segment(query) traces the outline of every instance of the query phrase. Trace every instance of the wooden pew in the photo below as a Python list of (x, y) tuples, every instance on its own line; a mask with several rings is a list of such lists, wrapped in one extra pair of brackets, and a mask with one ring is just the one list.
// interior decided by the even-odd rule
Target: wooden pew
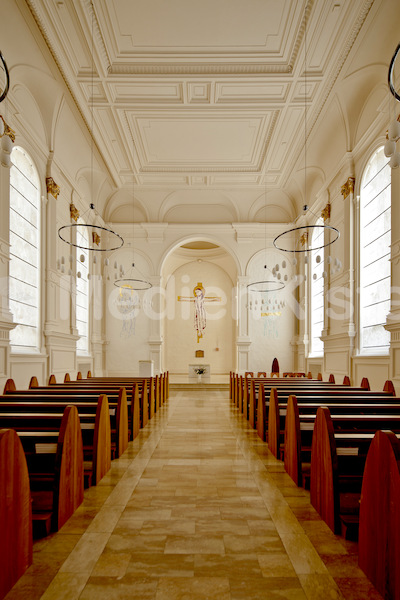
[(14, 430), (1, 429), (0, 434), (0, 564), (0, 599), (4, 598), (9, 591), (32, 563), (32, 519), (30, 490), (28, 470), (24, 451), (19, 438)]
[[(111, 462), (111, 437), (110, 418), (108, 401), (106, 396), (102, 395), (98, 398), (97, 404), (89, 403), (83, 408), (78, 403), (73, 406), (80, 424), (79, 433), (81, 441), (83, 437), (85, 481), (86, 488), (90, 485), (96, 485), (109, 469)], [(27, 403), (17, 401), (10, 403), (0, 402), (0, 425), (14, 428), (28, 438), (35, 437), (35, 432), (39, 431), (44, 435), (55, 435), (60, 428), (60, 424), (66, 409), (70, 407), (68, 401), (60, 402), (32, 403), (27, 412)], [(84, 414), (79, 415), (78, 406)], [(30, 453), (35, 455), (34, 446)], [(46, 412), (42, 411), (45, 405)]]
[[(272, 396), (272, 390), (276, 390), (279, 395), (279, 400), (281, 404), (286, 403), (289, 395), (297, 395), (298, 402), (307, 403), (313, 403), (322, 405), (330, 402), (330, 404), (347, 402), (352, 403), (374, 403), (382, 401), (395, 401), (395, 397), (392, 395), (393, 385), (387, 381), (383, 392), (372, 392), (366, 389), (358, 388), (350, 388), (341, 386), (329, 385), (325, 385), (321, 388), (304, 386), (297, 386), (293, 385), (287, 388), (281, 387), (271, 387), (260, 385), (258, 393), (257, 414), (252, 418), (256, 419), (256, 428), (261, 439), (266, 440), (266, 433), (269, 426), (267, 415), (269, 415), (268, 408), (264, 408), (264, 405), (271, 405), (271, 402), (277, 401), (277, 396)], [(269, 399), (266, 398), (269, 391)], [(283, 432), (283, 425), (281, 429)]]
[[(77, 406), (79, 413), (87, 413), (92, 405), (92, 411), (94, 416), (99, 397), (99, 393), (80, 391), (71, 392), (66, 389), (56, 389), (52, 386), (41, 390), (35, 388), (23, 391), (14, 390), (0, 397), (0, 423), (1, 419), (1, 414), (5, 409), (7, 403), (12, 406), (11, 401), (15, 403), (15, 411), (18, 404), (23, 411), (33, 410), (32, 403), (40, 405), (42, 411), (60, 412), (68, 404)], [(110, 393), (110, 404), (109, 408), (110, 414), (112, 437), (112, 456), (117, 459), (127, 449), (130, 434), (132, 440), (137, 434), (138, 410), (137, 393), (133, 395), (128, 412), (128, 405), (125, 387)]]
[(361, 491), (362, 477), (367, 451), (375, 433), (364, 432), (362, 427), (349, 433), (336, 433), (328, 407), (320, 407), (317, 412), (312, 441), (310, 480), (310, 502), (334, 533), (341, 533), (347, 537), (358, 537), (358, 519)]
[(400, 543), (400, 443), (393, 431), (378, 431), (375, 435), (368, 452), (364, 472), (361, 494), (359, 532), (359, 565), (383, 597), (389, 599), (400, 600), (400, 570), (398, 566)]
[[(248, 407), (243, 406), (243, 413), (247, 410), (249, 421), (256, 421), (256, 414), (258, 399), (259, 386), (263, 385), (264, 389), (268, 389), (268, 394), (272, 387), (284, 388), (286, 387), (289, 393), (296, 393), (294, 387), (304, 389), (338, 389), (349, 384), (345, 383), (341, 386), (327, 382), (298, 378), (279, 379), (271, 378), (254, 378), (247, 380), (241, 379), (237, 376), (234, 380), (234, 397), (233, 402), (238, 407), (238, 402), (239, 392), (240, 385), (247, 386), (250, 382), (250, 392), (248, 395)], [(346, 383), (349, 378), (345, 378)]]
[[(76, 388), (80, 390), (91, 389), (101, 392), (107, 393), (110, 389), (124, 386), (128, 388), (134, 385), (139, 385), (139, 390), (142, 420), (143, 423), (143, 406), (145, 411), (144, 416), (144, 422), (143, 427), (147, 424), (148, 420), (153, 416), (156, 409), (156, 397), (157, 393), (156, 389), (155, 378), (92, 378), (86, 380), (72, 381), (65, 384), (58, 384), (56, 389), (64, 389), (66, 385), (70, 389)], [(160, 397), (160, 403), (162, 401)]]
[[(311, 450), (311, 442), (316, 413), (319, 407), (317, 404), (298, 404), (296, 396), (292, 395), (288, 400), (287, 404), (280, 408), (281, 418), (285, 412), (284, 461), (285, 469), (296, 484), (300, 486), (304, 484), (304, 475), (309, 476), (309, 465)], [(328, 407), (331, 413), (331, 417), (335, 430), (345, 432), (354, 429), (354, 419), (358, 420), (365, 431), (374, 431), (382, 425), (386, 426), (396, 423), (399, 428), (400, 408), (400, 398), (396, 404), (391, 403), (369, 404), (329, 404)]]
[(84, 447), (85, 462), (84, 460), (85, 474), (88, 479), (89, 485), (96, 485), (111, 468), (111, 434), (109, 410), (108, 400), (106, 395), (101, 395), (99, 399), (96, 415), (93, 443), (92, 447), (87, 448), (86, 453)]
[(42, 431), (39, 422), (29, 431), (17, 432), (23, 445), (28, 466), (32, 499), (32, 515), (34, 530), (40, 533), (44, 530), (47, 535), (51, 530), (56, 531), (66, 522), (83, 500), (83, 452), (81, 428), (78, 413), (76, 407), (67, 406), (60, 422), (59, 431)]

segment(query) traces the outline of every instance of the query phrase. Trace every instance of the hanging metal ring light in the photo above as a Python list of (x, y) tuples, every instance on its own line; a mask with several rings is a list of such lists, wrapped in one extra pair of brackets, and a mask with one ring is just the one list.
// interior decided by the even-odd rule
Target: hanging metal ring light
[[(120, 278), (114, 281), (114, 285), (119, 288), (123, 288), (128, 289), (134, 291), (144, 291), (149, 289), (153, 287), (151, 283), (146, 280), (132, 277), (123, 277), (125, 278)], [(132, 269), (135, 268), (135, 263), (132, 263)], [(138, 271), (140, 275), (142, 274)]]
[(10, 81), (9, 72), (5, 60), (1, 51), (0, 52), (0, 60), (3, 65), (6, 77), (6, 81), (4, 89), (1, 94), (0, 97), (0, 102), (2, 102), (5, 98), (6, 97), (9, 90)]
[(388, 73), (388, 82), (390, 90), (395, 99), (400, 102), (400, 96), (396, 91), (394, 87), (393, 80), (394, 63), (395, 63), (398, 53), (399, 55), (400, 49), (400, 44), (399, 44), (396, 49), (391, 60)]
[[(247, 285), (248, 292), (266, 293), (279, 291), (285, 288), (285, 284), (281, 281), (275, 280), (261, 280), (263, 281), (253, 282)], [(255, 286), (261, 286), (260, 288), (256, 288)]]
[[(337, 228), (330, 225), (320, 224), (315, 224), (313, 225), (306, 225), (293, 228), (286, 231), (278, 235), (273, 241), (275, 248), (281, 251), (293, 253), (304, 253), (319, 250), (332, 244), (340, 238), (340, 232)], [(328, 242), (316, 247), (307, 246), (299, 249), (291, 247), (292, 248), (285, 247), (282, 243), (287, 236), (291, 242), (291, 234), (297, 233), (301, 236), (305, 234), (308, 236), (309, 232), (313, 232), (319, 230), (328, 230), (333, 232), (337, 236)], [(297, 237), (296, 244), (300, 241)]]
[[(58, 233), (59, 238), (64, 242), (72, 246), (85, 250), (99, 252), (111, 252), (120, 249), (124, 244), (124, 240), (119, 234), (108, 228), (103, 226), (86, 223), (73, 223), (68, 225), (65, 225), (59, 228)], [(86, 246), (81, 244), (78, 244), (66, 238), (62, 232), (71, 231), (75, 229), (78, 233), (81, 230), (89, 233), (89, 240), (92, 239), (92, 246), (90, 243)], [(101, 241), (101, 237), (98, 232), (104, 232), (111, 235), (113, 241), (110, 246), (100, 247)], [(93, 204), (90, 204), (90, 210), (95, 212), (95, 208)], [(82, 215), (83, 218), (86, 215)], [(90, 231), (92, 235), (90, 237)]]

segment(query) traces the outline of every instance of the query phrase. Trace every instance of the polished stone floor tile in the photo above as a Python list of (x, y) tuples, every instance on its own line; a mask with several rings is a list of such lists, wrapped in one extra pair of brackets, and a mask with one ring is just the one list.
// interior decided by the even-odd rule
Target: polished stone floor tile
[(129, 446), (122, 457), (112, 462), (111, 469), (98, 486), (86, 490), (83, 503), (60, 531), (34, 544), (34, 563), (7, 596), (7, 600), (216, 600), (378, 600), (380, 596), (357, 566), (357, 545), (333, 534), (309, 503), (309, 492), (296, 487), (284, 470), (283, 464), (269, 453), (267, 447), (229, 401), (227, 392), (195, 390), (176, 392)]

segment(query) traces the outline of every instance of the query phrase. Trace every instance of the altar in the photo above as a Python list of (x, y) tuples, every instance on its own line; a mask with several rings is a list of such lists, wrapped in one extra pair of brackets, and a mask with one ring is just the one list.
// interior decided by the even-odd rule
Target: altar
[(208, 381), (209, 383), (211, 372), (210, 365), (208, 364), (198, 363), (196, 364), (189, 364), (188, 374), (189, 378), (190, 379), (188, 380), (193, 382), (198, 380), (198, 374), (195, 369), (204, 369), (204, 371), (201, 375), (201, 379), (204, 381)]

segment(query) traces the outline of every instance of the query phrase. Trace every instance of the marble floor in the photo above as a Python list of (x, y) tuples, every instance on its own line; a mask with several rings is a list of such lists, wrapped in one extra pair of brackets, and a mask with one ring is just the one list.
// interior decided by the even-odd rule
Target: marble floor
[(357, 566), (357, 545), (333, 535), (310, 505), (308, 492), (296, 487), (284, 471), (282, 464), (271, 456), (262, 442), (230, 403), (227, 391), (184, 390), (176, 391), (119, 460), (113, 461), (111, 471), (98, 486), (85, 491), (84, 503), (58, 533), (34, 544), (34, 563), (7, 596), (7, 600), (126, 600), (305, 600), (324, 599), (373, 600), (381, 598)]

